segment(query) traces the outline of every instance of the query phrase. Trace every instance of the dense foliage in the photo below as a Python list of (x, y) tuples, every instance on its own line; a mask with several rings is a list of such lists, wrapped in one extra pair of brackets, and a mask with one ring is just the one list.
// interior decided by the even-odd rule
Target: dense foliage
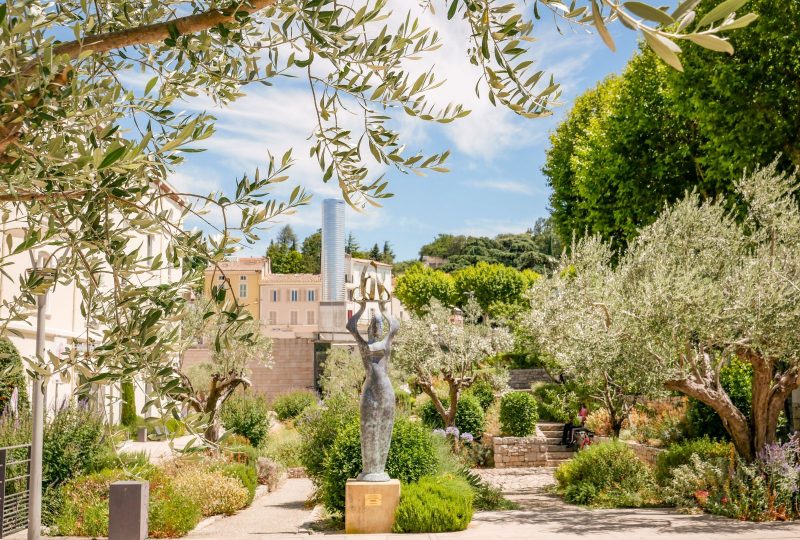
[[(800, 94), (796, 82), (800, 76), (800, 1), (778, 2), (755, 0), (748, 6), (760, 15), (755, 24), (732, 35), (730, 41), (737, 53), (729, 58), (709, 53), (693, 43), (686, 44), (682, 58), (684, 74), (666, 68), (649, 49), (636, 54), (621, 75), (608, 78), (579, 97), (569, 115), (552, 136), (544, 172), (553, 190), (551, 201), (553, 222), (562, 239), (569, 240), (573, 233), (594, 232), (624, 248), (626, 240), (635, 236), (639, 227), (652, 223), (662, 208), (695, 187), (703, 197), (721, 196), (734, 202), (734, 182), (744, 171), (766, 165), (778, 156), (783, 171), (800, 165)], [(698, 17), (710, 10), (710, 4), (698, 7)]]
[[(436, 473), (437, 460), (431, 433), (425, 427), (402, 417), (395, 419), (390, 449), (385, 470), (391, 478), (399, 480), (405, 484), (415, 482), (424, 476)], [(343, 512), (345, 503), (345, 485), (347, 480), (355, 477), (362, 471), (359, 421), (351, 421), (337, 436), (326, 457), (321, 496), (326, 508), (333, 512)]]
[[(394, 358), (399, 367), (412, 375), (414, 384), (428, 396), (439, 413), (446, 427), (454, 426), (458, 403), (463, 391), (474, 382), (476, 374), (486, 363), (487, 359), (511, 348), (514, 340), (504, 327), (489, 325), (485, 319), (481, 320), (480, 306), (471, 298), (460, 317), (437, 301), (433, 301), (427, 313), (413, 316), (402, 325), (395, 347)], [(447, 385), (448, 407), (444, 406), (436, 386), (440, 380)]]
[(4, 414), (16, 388), (17, 392), (17, 400), (16, 405), (18, 414), (26, 415), (29, 408), (27, 379), (23, 367), (21, 358), (18, 351), (11, 341), (6, 338), (0, 338), (0, 414)]
[(338, 434), (359, 415), (358, 402), (352, 395), (342, 394), (337, 394), (327, 397), (322, 407), (307, 409), (298, 420), (297, 426), (302, 438), (302, 443), (299, 455), (300, 460), (310, 478), (318, 489), (322, 486), (325, 470), (325, 465), (328, 454), (336, 439)]
[(697, 455), (702, 460), (706, 461), (719, 458), (726, 459), (731, 453), (731, 444), (711, 440), (707, 438), (692, 439), (671, 445), (663, 452), (658, 454), (655, 471), (655, 480), (662, 486), (668, 484), (672, 477), (673, 470), (683, 465), (689, 464), (693, 455)]
[[(476, 438), (480, 438), (483, 434), (485, 430), (485, 417), (484, 410), (479, 399), (470, 393), (465, 392), (458, 401), (454, 424), (460, 433), (469, 433)], [(446, 427), (444, 423), (441, 415), (437, 410), (432, 401), (428, 400), (423, 405), (420, 412), (421, 419), (428, 427), (433, 428), (442, 429)], [(442, 405), (446, 408), (449, 408), (449, 399), (445, 398), (441, 398)]]
[(260, 447), (267, 440), (270, 425), (268, 404), (263, 396), (250, 392), (243, 392), (235, 395), (224, 404), (221, 413), (221, 420), (224, 427), (232, 433), (245, 437), (253, 447)]
[(532, 229), (520, 234), (501, 234), (494, 238), (444, 234), (438, 235), (436, 239), (420, 248), (420, 257), (433, 257), (445, 260), (442, 269), (448, 273), (481, 263), (498, 264), (521, 270), (530, 269), (543, 274), (554, 265), (562, 250), (562, 243), (553, 229), (550, 218), (539, 218)]
[(429, 533), (458, 531), (466, 529), (472, 519), (474, 494), (471, 486), (463, 479), (457, 476), (424, 476), (414, 483), (403, 485), (401, 492), (401, 499), (396, 511), (393, 532), (402, 533)]
[[(734, 357), (720, 369), (720, 383), (736, 408), (740, 410), (745, 417), (750, 418), (752, 398), (752, 385), (753, 371), (750, 364), (740, 359)], [(717, 413), (710, 407), (695, 399), (689, 399), (686, 415), (687, 426), (690, 434), (696, 437), (706, 436), (717, 439), (731, 439)]]
[[(800, 381), (800, 336), (793, 330), (800, 322), (800, 290), (792, 285), (800, 280), (800, 208), (794, 196), (798, 179), (779, 173), (775, 164), (745, 176), (736, 183), (736, 193), (747, 213), (731, 213), (723, 201), (704, 201), (695, 192), (663, 211), (653, 224), (642, 229), (616, 263), (609, 246), (593, 236), (577, 241), (570, 256), (564, 258), (558, 272), (534, 284), (530, 328), (549, 355), (585, 386), (595, 385), (594, 393), (613, 417), (623, 418), (644, 395), (653, 397), (666, 390), (679, 392), (709, 405), (719, 415), (741, 457), (751, 462), (762, 447), (776, 440), (778, 423), (786, 400)], [(750, 366), (753, 372), (750, 416), (733, 404), (718, 375), (732, 355)]]
[(555, 473), (558, 489), (567, 502), (600, 507), (640, 507), (654, 500), (654, 480), (648, 467), (636, 457), (632, 450), (624, 443), (617, 440), (590, 445), (579, 453), (571, 460), (562, 464)]
[(43, 486), (48, 487), (59, 486), (69, 479), (95, 470), (97, 461), (103, 456), (109, 444), (105, 437), (105, 429), (103, 419), (95, 413), (85, 408), (69, 407), (57, 411), (53, 417), (45, 424), (43, 443)]
[(283, 421), (296, 418), (307, 409), (315, 405), (318, 401), (318, 397), (315, 392), (307, 390), (295, 390), (275, 397), (270, 406), (275, 412), (279, 420)]
[(538, 418), (537, 402), (534, 396), (527, 392), (515, 391), (504, 394), (500, 403), (500, 413), (501, 431), (504, 436), (525, 437), (535, 433), (536, 425)]

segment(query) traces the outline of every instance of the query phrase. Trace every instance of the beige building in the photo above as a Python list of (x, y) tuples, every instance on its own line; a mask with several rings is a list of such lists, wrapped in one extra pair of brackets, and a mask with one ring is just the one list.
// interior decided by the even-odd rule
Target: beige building
[[(60, 357), (70, 348), (84, 350), (88, 343), (102, 340), (101, 328), (92, 327), (81, 314), (81, 293), (74, 284), (57, 283), (48, 293), (45, 323), (45, 354), (50, 353)], [(0, 244), (0, 259), (5, 265), (4, 270), (8, 275), (0, 274), (0, 317), (6, 318), (8, 314), (7, 308), (19, 294), (19, 281), (32, 266), (32, 256), (40, 268), (49, 260), (52, 267), (57, 263), (50, 257), (51, 252), (44, 249), (13, 254), (5, 241)], [(23, 357), (34, 358), (36, 354), (36, 308), (29, 312), (26, 322), (10, 321), (5, 336), (14, 344)], [(53, 410), (72, 400), (80, 376), (73, 370), (68, 377), (55, 376), (50, 378), (45, 388), (45, 410)], [(92, 396), (95, 403), (105, 415), (108, 422), (114, 423), (118, 422), (121, 409), (120, 393), (118, 388), (111, 386), (98, 386)], [(148, 256), (162, 255), (165, 261), (169, 238), (165, 235), (141, 234), (134, 237), (132, 248), (139, 247)], [(171, 282), (180, 275), (180, 268), (164, 268), (159, 270), (143, 272), (135, 276), (143, 285), (154, 285)], [(171, 220), (180, 221), (182, 201), (168, 184), (161, 184), (161, 190), (171, 196), (158, 198), (159, 210), (168, 212)], [(0, 224), (0, 233), (4, 238), (11, 237), (16, 245), (22, 239), (26, 220), (19, 218), (11, 219)], [(137, 411), (141, 411), (146, 399), (144, 385), (136, 380), (136, 391)]]
[(261, 295), (260, 314), (262, 332), (269, 337), (278, 338), (291, 338), (296, 337), (315, 338), (318, 331), (320, 295), (321, 291), (321, 276), (317, 274), (266, 274), (260, 282)]
[(248, 310), (257, 322), (260, 318), (260, 311), (261, 295), (260, 282), (269, 272), (269, 259), (262, 257), (250, 257), (248, 258), (240, 258), (229, 261), (224, 261), (219, 264), (219, 268), (214, 267), (206, 270), (205, 278), (204, 293), (209, 296), (213, 285), (224, 286), (227, 294), (233, 294), (237, 302)]

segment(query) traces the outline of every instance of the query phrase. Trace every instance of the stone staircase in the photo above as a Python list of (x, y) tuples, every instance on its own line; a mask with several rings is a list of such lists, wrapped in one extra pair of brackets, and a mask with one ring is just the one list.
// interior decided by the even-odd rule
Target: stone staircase
[(547, 466), (557, 467), (562, 463), (569, 460), (574, 456), (575, 452), (565, 446), (561, 445), (564, 424), (553, 422), (539, 422), (537, 425), (537, 436), (541, 431), (541, 435), (545, 437), (547, 454)]
[(563, 430), (564, 423), (542, 422), (537, 424), (536, 434), (528, 437), (493, 437), (494, 460), (496, 468), (554, 467), (572, 458), (575, 452), (560, 444)]

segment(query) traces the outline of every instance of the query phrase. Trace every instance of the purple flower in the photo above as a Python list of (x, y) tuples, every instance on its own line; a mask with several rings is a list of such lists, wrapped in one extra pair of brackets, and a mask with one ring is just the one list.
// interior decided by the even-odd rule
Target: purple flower
[(441, 437), (445, 437), (446, 435), (445, 430), (441, 429), (434, 429), (433, 432), (434, 435)]
[(459, 435), (459, 430), (456, 426), (446, 427), (445, 433), (449, 436), (458, 437)]
[(468, 443), (472, 443), (474, 440), (474, 438), (472, 434), (468, 432), (465, 432), (461, 434), (460, 438), (464, 441)]

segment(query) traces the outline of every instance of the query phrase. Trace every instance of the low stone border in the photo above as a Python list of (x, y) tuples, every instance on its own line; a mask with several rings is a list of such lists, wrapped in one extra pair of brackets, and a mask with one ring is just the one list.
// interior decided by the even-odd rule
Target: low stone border
[[(656, 465), (659, 454), (665, 451), (665, 449), (644, 445), (633, 441), (619, 440), (629, 446), (637, 457), (644, 462), (652, 466)], [(608, 437), (595, 436), (595, 442), (608, 442), (613, 440), (612, 438)]]
[(532, 436), (530, 437), (494, 437), (492, 442), (493, 446), (495, 468), (504, 468), (545, 466), (548, 464), (547, 441), (545, 436)]
[(305, 467), (294, 467), (292, 468), (288, 468), (287, 471), (288, 478), (308, 478), (308, 477)]

